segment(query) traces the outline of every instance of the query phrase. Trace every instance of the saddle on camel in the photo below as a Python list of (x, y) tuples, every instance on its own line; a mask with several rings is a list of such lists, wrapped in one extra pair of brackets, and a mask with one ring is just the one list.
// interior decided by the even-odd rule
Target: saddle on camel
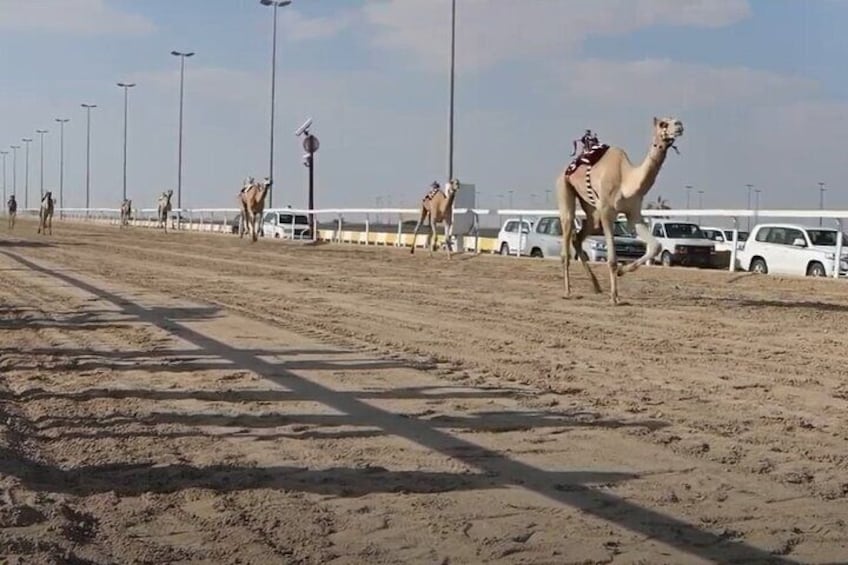
[(600, 143), (596, 134), (588, 128), (579, 140), (573, 140), (573, 147), (572, 156), (576, 155), (578, 141), (580, 142), (582, 149), (581, 153), (570, 163), (566, 170), (565, 175), (569, 176), (575, 172), (581, 165), (586, 165), (588, 169), (586, 173), (588, 175), (592, 167), (602, 158), (609, 148), (609, 145)]

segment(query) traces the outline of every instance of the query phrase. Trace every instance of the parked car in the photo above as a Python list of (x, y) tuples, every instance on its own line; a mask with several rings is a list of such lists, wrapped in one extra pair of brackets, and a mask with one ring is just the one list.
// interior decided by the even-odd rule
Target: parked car
[(659, 257), (661, 264), (665, 266), (680, 265), (690, 266), (711, 267), (715, 266), (715, 244), (704, 235), (698, 224), (661, 219), (653, 221), (652, 235), (657, 239), (661, 246)]
[(269, 211), (263, 216), (262, 225), (262, 230), (267, 237), (295, 239), (311, 239), (311, 229), (308, 216), (305, 214), (297, 214), (290, 212), (285, 212)]
[[(543, 258), (560, 258), (562, 248), (562, 231), (560, 218), (556, 216), (542, 216), (535, 220), (525, 220), (525, 231), (521, 236), (522, 254)], [(646, 249), (645, 243), (637, 239), (628, 231), (624, 222), (616, 222), (614, 229), (614, 241), (618, 260), (624, 262), (634, 260), (642, 256)], [(518, 244), (518, 218), (512, 218), (505, 222), (498, 239), (500, 254), (516, 253)], [(607, 261), (606, 241), (604, 235), (590, 235), (583, 241), (582, 248), (587, 254), (590, 261)], [(575, 229), (580, 229), (580, 219), (575, 222)]]
[[(715, 247), (715, 252), (728, 251), (732, 251), (733, 234), (733, 230), (729, 230), (715, 227), (701, 227), (701, 230), (705, 237), (713, 242)], [(747, 239), (749, 234), (745, 231), (739, 231), (737, 234), (737, 250), (742, 248), (744, 243)]]
[[(810, 227), (794, 224), (769, 223), (755, 225), (750, 237), (739, 254), (739, 261), (742, 269), (752, 272), (807, 276), (833, 276), (834, 271), (838, 230), (830, 228)], [(848, 271), (848, 250), (843, 250), (839, 263), (840, 276), (844, 276)], [(843, 233), (842, 242), (848, 242), (848, 237)]]

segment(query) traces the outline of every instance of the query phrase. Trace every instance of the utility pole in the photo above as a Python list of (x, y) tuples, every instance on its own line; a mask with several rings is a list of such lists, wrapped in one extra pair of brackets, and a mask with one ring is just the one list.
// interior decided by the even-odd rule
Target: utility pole
[(32, 138), (22, 138), (22, 141), (25, 145), (25, 180), (24, 203), (24, 207), (25, 209), (29, 208), (28, 194), (29, 168), (29, 151), (31, 142), (33, 141)]
[(177, 207), (180, 211), (178, 215), (178, 225), (180, 225), (182, 217), (181, 189), (182, 187), (182, 156), (183, 134), (183, 113), (184, 91), (184, 79), (185, 59), (194, 55), (194, 52), (185, 52), (172, 51), (171, 54), (180, 58), (180, 89), (179, 112), (178, 154), (178, 168), (177, 191)]
[(18, 145), (9, 145), (12, 150), (13, 158), (13, 189), (12, 194), (17, 197), (17, 176), (16, 178), (17, 171), (17, 150), (21, 147)]
[(452, 0), (451, 5), (451, 38), (450, 61), (450, 84), (449, 107), (448, 147), (448, 182), (454, 179), (454, 118), (455, 96), (455, 64), (456, 42), (456, 0)]
[(45, 198), (44, 197), (44, 134), (48, 133), (48, 130), (40, 129), (35, 131), (40, 135), (40, 189), (41, 199)]
[(90, 136), (91, 122), (90, 118), (92, 109), (98, 107), (95, 105), (85, 103), (80, 106), (86, 109), (87, 116), (86, 151), (86, 192), (85, 201), (86, 215), (88, 218), (90, 206)]
[(0, 151), (0, 157), (2, 157), (3, 185), (3, 204), (5, 207), (7, 200), (7, 183), (6, 162), (9, 151)]
[[(819, 206), (820, 210), (824, 211), (824, 194), (827, 190), (824, 188), (825, 182), (818, 182), (819, 188)], [(823, 224), (823, 217), (819, 217), (819, 226), (821, 227)]]
[(277, 12), (278, 8), (287, 6), (291, 4), (292, 0), (260, 0), (261, 5), (273, 7), (272, 49), (271, 66), (271, 86), (270, 119), (269, 154), (269, 179), (271, 182), (271, 186), (268, 196), (268, 207), (273, 209), (274, 179), (274, 146), (275, 112), (276, 61), (277, 45)]
[(685, 186), (686, 194), (686, 210), (690, 209), (690, 194), (692, 189), (692, 185), (687, 185)]
[(136, 86), (135, 83), (126, 83), (120, 82), (116, 85), (124, 89), (124, 117), (123, 140), (123, 194), (122, 204), (127, 198), (127, 139), (128, 117), (128, 89)]
[(64, 126), (70, 119), (55, 118), (55, 121), (60, 124), (60, 166), (59, 173), (60, 171), (59, 180), (59, 208), (60, 218), (62, 217), (64, 205), (63, 204), (64, 156)]
[[(746, 184), (747, 192), (747, 208), (750, 212), (751, 208), (751, 197), (754, 186), (753, 184)], [(747, 230), (750, 234), (751, 226), (751, 216), (749, 215), (747, 219)]]

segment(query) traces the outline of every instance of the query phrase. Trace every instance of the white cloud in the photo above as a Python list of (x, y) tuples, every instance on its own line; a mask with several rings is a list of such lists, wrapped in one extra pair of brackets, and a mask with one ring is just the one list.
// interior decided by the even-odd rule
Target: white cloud
[(83, 35), (105, 35), (124, 34), (141, 35), (153, 32), (155, 27), (152, 21), (140, 15), (125, 12), (107, 5), (106, 0), (0, 0), (0, 30), (17, 31), (36, 31), (59, 32)]
[[(593, 36), (621, 34), (652, 26), (666, 25), (700, 27), (717, 27), (729, 25), (750, 16), (751, 10), (747, 0), (607, 0), (603, 2), (564, 2), (560, 0), (466, 0), (457, 5), (457, 66), (466, 69), (486, 68), (500, 61), (536, 55), (568, 55), (576, 51), (585, 39)], [(373, 38), (374, 44), (384, 49), (411, 51), (427, 68), (442, 69), (449, 54), (450, 24), (450, 5), (448, 0), (375, 0), (363, 7), (366, 19), (376, 27)]]
[(354, 23), (356, 18), (354, 13), (349, 11), (343, 11), (336, 13), (329, 17), (318, 17), (312, 18), (305, 16), (299, 11), (286, 9), (280, 16), (281, 36), (290, 41), (301, 41), (325, 39), (335, 36), (347, 29)]
[(677, 62), (667, 59), (644, 59), (637, 61), (624, 62), (603, 60), (580, 60), (565, 68), (563, 78), (566, 93), (575, 98), (610, 104), (619, 104), (660, 109), (671, 108), (676, 111), (715, 107), (730, 104), (750, 103), (763, 105), (807, 98), (818, 94), (819, 84), (814, 80), (744, 67), (717, 67)]

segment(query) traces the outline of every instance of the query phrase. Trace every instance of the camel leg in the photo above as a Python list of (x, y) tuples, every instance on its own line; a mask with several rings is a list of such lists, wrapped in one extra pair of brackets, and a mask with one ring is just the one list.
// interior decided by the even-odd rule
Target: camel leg
[(445, 221), (445, 227), (444, 231), (445, 235), (445, 241), (448, 260), (451, 258), (452, 246), (451, 242), (452, 234), (452, 221), (449, 217)]
[(422, 206), (420, 216), (414, 230), (413, 235), (411, 248), (410, 253), (414, 254), (416, 243), (417, 236), (422, 225), (426, 218), (427, 220), (428, 212), (426, 207)]
[(432, 256), (433, 255), (433, 251), (437, 243), (436, 240), (437, 237), (436, 232), (436, 223), (432, 215), (430, 215), (429, 220), (429, 224), (430, 230), (427, 237), (426, 246), (428, 250), (429, 255)]
[(571, 243), (573, 235), (574, 225), (574, 221), (576, 210), (575, 206), (576, 194), (563, 173), (557, 181), (557, 196), (562, 232), (561, 261), (563, 277), (563, 298), (570, 298), (571, 294), (570, 275)]
[(602, 292), (600, 285), (588, 262), (588, 256), (586, 252), (582, 247), (584, 241), (591, 231), (592, 223), (592, 219), (596, 214), (594, 208), (581, 200), (581, 205), (586, 215), (586, 219), (581, 225), (581, 229), (576, 232), (573, 239), (574, 250), (592, 285), (595, 293), (598, 294)]
[(607, 248), (607, 256), (610, 280), (610, 302), (614, 305), (618, 303), (618, 285), (617, 258), (614, 245), (614, 224), (616, 216), (616, 210), (605, 208), (597, 210), (600, 214), (600, 220), (603, 227)]
[(638, 237), (646, 242), (646, 251), (644, 255), (637, 260), (624, 266), (619, 269), (619, 274), (634, 271), (657, 256), (661, 250), (661, 246), (651, 233), (651, 231), (640, 212), (627, 216), (629, 225), (635, 229)]

